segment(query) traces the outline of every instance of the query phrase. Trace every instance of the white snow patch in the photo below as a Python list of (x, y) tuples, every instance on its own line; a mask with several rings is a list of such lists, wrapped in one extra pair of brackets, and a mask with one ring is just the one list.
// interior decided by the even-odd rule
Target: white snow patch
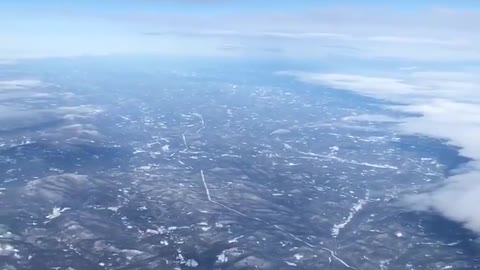
[(167, 152), (170, 150), (169, 145), (165, 145), (161, 147), (162, 151)]
[(116, 212), (118, 211), (120, 207), (118, 206), (116, 207), (107, 207), (107, 209), (111, 211)]
[(15, 255), (18, 251), (18, 250), (14, 248), (15, 247), (9, 244), (4, 243), (0, 243), (0, 256), (8, 256)]
[(217, 262), (222, 263), (224, 263), (228, 261), (228, 257), (226, 255), (224, 250), (220, 255), (217, 256)]
[(237, 158), (241, 158), (241, 156), (239, 155), (226, 154), (222, 154), (221, 157), (230, 157)]
[(335, 152), (339, 151), (339, 147), (337, 146), (334, 146), (330, 147), (331, 152), (332, 151), (336, 151)]
[(290, 130), (286, 129), (276, 129), (278, 130), (273, 130), (275, 131), (271, 132), (271, 135), (276, 135), (287, 134), (291, 132)]
[(292, 146), (288, 145), (290, 144), (284, 143), (283, 145), (285, 149), (292, 149)]
[(160, 240), (160, 244), (165, 245), (163, 246), (168, 246), (169, 244), (170, 243), (166, 240), (162, 240), (161, 242)]
[(380, 261), (380, 265), (379, 265), (381, 270), (386, 270), (388, 269), (387, 265), (388, 266), (390, 262), (390, 260), (382, 260)]
[(185, 263), (186, 266), (189, 267), (195, 268), (196, 267), (199, 265), (197, 261), (193, 259), (188, 259)]
[(204, 231), (208, 231), (212, 228), (209, 226), (205, 227), (201, 227), (201, 230)]
[(147, 233), (152, 234), (156, 234), (156, 235), (160, 233), (156, 230), (151, 229), (147, 229), (146, 232)]
[(55, 207), (52, 209), (52, 213), (46, 216), (46, 218), (51, 220), (56, 218), (60, 216), (61, 216), (62, 213), (70, 209), (71, 208), (63, 208)]
[(240, 239), (244, 237), (244, 235), (243, 235), (236, 237), (228, 241), (228, 243), (237, 243), (238, 241), (238, 239)]
[(338, 224), (334, 224), (332, 228), (332, 235), (335, 239), (339, 234), (341, 229), (342, 229), (351, 222), (351, 221), (355, 215), (357, 213), (367, 204), (369, 195), (368, 192), (365, 199), (361, 199), (355, 204), (353, 206), (350, 211), (349, 215), (347, 217), (343, 222)]
[(169, 230), (164, 227), (165, 226), (161, 226), (156, 230), (161, 234), (166, 234), (168, 231)]
[(303, 259), (304, 256), (300, 254), (296, 253), (298, 254), (295, 254), (294, 256), (296, 260), (300, 260)]

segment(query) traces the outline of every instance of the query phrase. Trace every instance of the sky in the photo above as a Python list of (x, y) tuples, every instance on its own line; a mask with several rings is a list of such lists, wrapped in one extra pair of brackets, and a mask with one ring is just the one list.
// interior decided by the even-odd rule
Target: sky
[[(14, 1), (2, 0), (0, 4), (0, 64), (30, 58), (75, 57), (96, 55), (151, 54), (173, 57), (194, 57), (280, 59), (318, 63), (342, 63), (327, 71), (309, 70), (279, 70), (279, 74), (289, 76), (308, 84), (313, 84), (396, 102), (405, 105), (390, 106), (391, 110), (414, 113), (417, 117), (398, 119), (397, 131), (404, 134), (428, 136), (444, 140), (449, 144), (460, 147), (459, 153), (472, 160), (432, 192), (408, 196), (403, 200), (406, 206), (419, 211), (433, 211), (463, 224), (467, 228), (480, 233), (480, 124), (480, 11), (479, 0), (426, 0), (422, 1), (404, 0), (400, 1), (350, 0), (341, 1), (301, 0), (290, 1), (216, 0), (188, 0), (176, 1), (132, 0), (74, 1), (32, 0)], [(377, 116), (364, 115), (358, 119), (387, 119)], [(0, 91), (13, 83), (0, 81)], [(25, 80), (26, 87), (31, 87), (31, 80)], [(15, 81), (14, 85), (22, 85), (21, 81)]]
[(406, 61), (410, 60), (441, 61), (447, 60), (480, 61), (479, 36), (476, 27), (480, 22), (480, 4), (475, 0), (452, 1), (432, 0), (416, 1), (411, 0), (403, 1), (351, 0), (339, 1), (315, 0), (285, 1), (221, 0), (142, 0), (66, 1), (54, 0), (38, 1), (32, 0), (12, 1), (0, 1), (0, 58), (22, 58), (64, 56), (155, 53), (160, 55), (193, 56), (289, 58), (300, 59), (323, 58), (327, 56), (344, 56), (362, 59), (381, 58)]

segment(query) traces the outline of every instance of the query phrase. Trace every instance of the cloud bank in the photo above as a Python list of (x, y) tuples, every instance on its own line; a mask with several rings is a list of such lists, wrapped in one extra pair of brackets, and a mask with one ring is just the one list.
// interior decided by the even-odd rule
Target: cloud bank
[(409, 70), (386, 77), (331, 73), (285, 72), (281, 74), (290, 75), (304, 82), (327, 86), (335, 89), (351, 91), (359, 94), (390, 101), (400, 102), (407, 105), (388, 106), (398, 111), (412, 113), (420, 116), (403, 118), (397, 125), (398, 129), (405, 134), (423, 135), (447, 140), (449, 144), (460, 147), (460, 154), (471, 159), (461, 172), (445, 180), (442, 186), (432, 192), (420, 194), (413, 194), (405, 199), (407, 204), (417, 210), (437, 212), (448, 218), (462, 223), (467, 228), (480, 234), (480, 96), (480, 78), (477, 73), (459, 72), (417, 72)]

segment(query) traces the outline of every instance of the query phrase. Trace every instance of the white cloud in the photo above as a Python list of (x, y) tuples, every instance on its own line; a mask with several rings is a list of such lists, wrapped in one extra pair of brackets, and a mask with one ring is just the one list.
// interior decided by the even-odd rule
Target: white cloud
[(278, 74), (292, 75), (304, 82), (316, 83), (339, 89), (357, 92), (371, 96), (389, 99), (405, 95), (410, 95), (419, 93), (420, 87), (406, 83), (402, 79), (382, 77), (378, 77), (355, 75), (349, 74), (327, 73), (290, 72), (281, 72)]
[[(403, 118), (397, 126), (400, 131), (406, 134), (419, 134), (447, 140), (451, 144), (460, 147), (460, 154), (471, 159), (467, 166), (468, 170), (447, 179), (441, 187), (430, 193), (412, 195), (405, 199), (409, 205), (419, 210), (432, 210), (461, 223), (467, 228), (480, 233), (480, 168), (480, 90), (480, 80), (476, 73), (460, 72), (418, 72), (414, 70), (406, 70), (407, 73), (392, 75), (388, 77), (379, 77), (345, 74), (333, 74), (294, 72), (284, 73), (295, 77), (304, 82), (328, 86), (336, 89), (352, 91), (364, 95), (394, 101), (401, 101), (409, 105), (388, 106), (389, 108), (404, 112), (413, 113), (420, 116)], [(370, 118), (359, 116), (360, 120)]]
[(467, 228), (480, 234), (480, 218), (478, 206), (480, 203), (480, 183), (479, 185), (480, 174), (477, 166), (475, 171), (451, 177), (447, 181), (449, 182), (434, 192), (407, 197), (406, 202), (412, 207), (417, 210), (421, 210), (425, 211), (432, 210), (439, 212), (448, 218), (462, 223)]
[(480, 103), (480, 91), (476, 90), (480, 88), (480, 78), (476, 72), (421, 71), (415, 71), (418, 69), (407, 69), (392, 75), (380, 76), (363, 75), (342, 73), (326, 73), (304, 72), (291, 71), (279, 72), (281, 74), (293, 76), (302, 81), (312, 83), (320, 84), (343, 90), (347, 90), (361, 94), (383, 99), (396, 101), (413, 100), (419, 101), (421, 100), (444, 99), (462, 102)]

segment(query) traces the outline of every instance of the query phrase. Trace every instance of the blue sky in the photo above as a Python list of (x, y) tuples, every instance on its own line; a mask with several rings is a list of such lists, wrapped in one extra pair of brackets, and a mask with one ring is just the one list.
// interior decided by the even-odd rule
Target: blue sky
[(156, 0), (106, 0), (102, 1), (86, 0), (81, 1), (65, 0), (46, 0), (42, 1), (32, 0), (24, 0), (20, 1), (10, 0), (0, 1), (0, 12), (5, 15), (14, 12), (27, 13), (32, 14), (46, 12), (56, 12), (71, 11), (103, 14), (141, 12), (158, 12), (163, 13), (168, 12), (190, 14), (235, 13), (290, 12), (296, 12), (309, 9), (314, 9), (336, 7), (355, 7), (372, 8), (385, 7), (398, 10), (411, 11), (416, 9), (441, 7), (446, 8), (479, 9), (480, 5), (478, 1), (472, 0), (452, 1), (454, 0), (430, 0), (416, 1), (412, 0), (394, 1), (367, 0), (363, 1), (355, 0), (345, 0), (341, 1), (327, 0), (285, 0), (269, 1), (247, 0), (182, 0), (172, 1), (164, 0), (160, 1)]
[[(139, 7), (182, 6), (198, 6), (202, 5), (209, 6), (244, 6), (252, 8), (260, 6), (267, 6), (271, 8), (273, 6), (306, 6), (331, 5), (338, 5), (339, 1), (331, 0), (301, 0), (293, 1), (289, 0), (267, 1), (245, 0), (154, 0), (106, 0), (102, 1), (88, 0), (81, 1), (67, 0), (46, 0), (42, 1), (30, 0), (14, 1), (16, 0), (6, 0), (1, 3), (1, 7), (13, 7), (38, 6), (51, 6), (98, 8), (115, 6), (121, 8), (130, 7), (134, 6)], [(363, 6), (368, 5), (418, 6), (437, 5), (455, 7), (472, 7), (478, 5), (478, 1), (472, 0), (453, 1), (451, 0), (427, 0), (417, 1), (413, 0), (395, 1), (373, 0), (343, 0), (339, 4), (346, 5), (358, 5)]]

